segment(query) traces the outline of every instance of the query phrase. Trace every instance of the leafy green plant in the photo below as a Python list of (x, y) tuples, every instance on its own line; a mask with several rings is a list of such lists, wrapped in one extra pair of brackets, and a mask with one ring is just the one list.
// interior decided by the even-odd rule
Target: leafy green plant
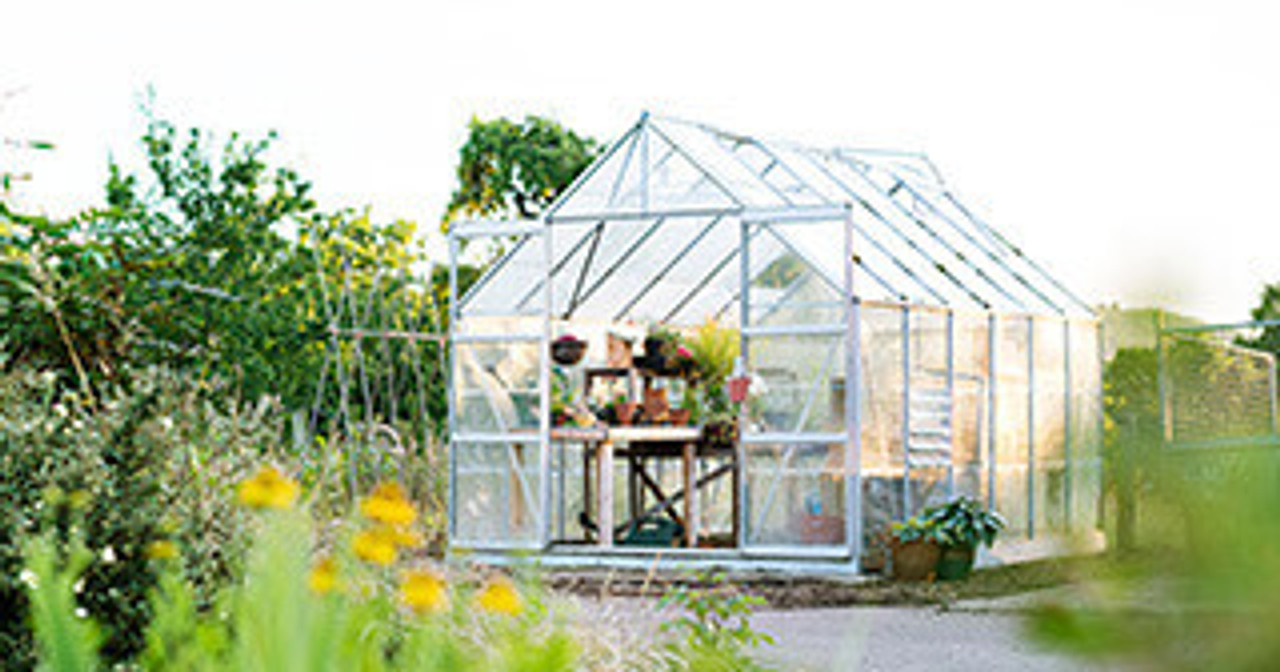
[(910, 518), (905, 521), (895, 522), (890, 528), (890, 537), (895, 543), (906, 544), (918, 541), (926, 541), (944, 545), (949, 542), (949, 537), (939, 525), (935, 519), (927, 515), (923, 515)]
[[(239, 499), (262, 510), (245, 577), (223, 592), (214, 609), (200, 609), (174, 563), (161, 557), (152, 558), (162, 576), (152, 602), (156, 617), (145, 630), (147, 647), (139, 663), (148, 670), (236, 670), (259, 672), (282, 670), (571, 670), (577, 662), (578, 648), (565, 629), (551, 619), (532, 586), (492, 577), (475, 588), (462, 581), (452, 585), (436, 570), (412, 565), (396, 568), (396, 548), (416, 544), (410, 525), (415, 519), (400, 489), (386, 485), (363, 500), (360, 509), (365, 524), (327, 549), (320, 560), (311, 551), (317, 532), (307, 511), (293, 508), (299, 486), (274, 469), (264, 469), (240, 486)], [(35, 578), (27, 592), (32, 603), (42, 665), (58, 670), (85, 670), (98, 668), (92, 622), (74, 613), (74, 589), (83, 565), (56, 563), (48, 537), (33, 542), (31, 573)], [(372, 550), (383, 542), (393, 546), (389, 556)]]
[(0, 426), (0, 604), (0, 644), (12, 669), (27, 669), (33, 665), (28, 599), (17, 577), (23, 564), (26, 540), (48, 534), (68, 545), (73, 526), (90, 555), (76, 603), (103, 624), (100, 641), (104, 660), (113, 663), (129, 660), (145, 646), (142, 633), (151, 615), (147, 597), (158, 579), (150, 555), (158, 545), (177, 557), (176, 562), (202, 608), (209, 606), (219, 587), (240, 574), (247, 538), (247, 520), (232, 504), (231, 485), (275, 443), (280, 430), (261, 414), (225, 410), (205, 395), (217, 395), (217, 387), (197, 383), (160, 370), (135, 374), (132, 391), (114, 390), (101, 396), (96, 407), (79, 394), (59, 391), (57, 376), (21, 370), (0, 376), (0, 403), (6, 410)]
[(659, 602), (659, 606), (678, 608), (680, 613), (661, 627), (662, 631), (678, 638), (667, 647), (672, 656), (673, 667), (692, 670), (752, 670), (765, 669), (751, 658), (750, 650), (762, 644), (774, 644), (773, 637), (753, 628), (750, 622), (751, 613), (766, 603), (763, 598), (742, 593), (726, 581), (725, 574), (707, 571), (694, 580), (700, 587), (679, 586), (666, 593)]
[(944, 540), (944, 545), (975, 548), (980, 544), (991, 547), (1000, 531), (1006, 527), (1005, 519), (997, 513), (988, 511), (975, 499), (963, 496), (954, 499), (943, 505), (926, 510), (923, 515), (936, 528), (938, 533)]

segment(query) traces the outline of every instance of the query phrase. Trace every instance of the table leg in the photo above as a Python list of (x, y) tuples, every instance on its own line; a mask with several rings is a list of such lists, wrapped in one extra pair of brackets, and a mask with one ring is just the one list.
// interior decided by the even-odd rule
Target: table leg
[[(582, 516), (579, 520), (589, 520), (591, 515), (592, 494), (591, 479), (591, 458), (594, 447), (587, 443), (583, 445), (582, 453), (583, 463), (583, 485)], [(583, 528), (583, 537), (584, 541), (590, 541), (591, 533), (584, 523)]]
[(684, 445), (682, 466), (685, 495), (684, 499), (685, 507), (685, 534), (687, 547), (696, 549), (698, 536), (698, 521), (699, 517), (698, 508), (698, 491), (696, 467), (697, 463), (696, 444), (688, 443)]
[(598, 540), (598, 545), (605, 548), (613, 546), (614, 510), (614, 485), (613, 446), (611, 441), (606, 440), (599, 444), (596, 461), (598, 473), (597, 480), (599, 494), (598, 499), (598, 512), (597, 523), (599, 531)]

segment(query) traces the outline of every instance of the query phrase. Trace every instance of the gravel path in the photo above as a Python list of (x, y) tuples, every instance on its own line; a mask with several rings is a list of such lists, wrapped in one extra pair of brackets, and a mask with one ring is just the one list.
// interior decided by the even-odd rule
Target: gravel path
[[(1022, 616), (1015, 611), (942, 611), (935, 607), (857, 607), (758, 611), (752, 619), (753, 628), (773, 635), (777, 645), (758, 648), (757, 659), (780, 670), (926, 671), (933, 672), (974, 670), (983, 672), (1080, 670), (1103, 669), (1064, 655), (1040, 649), (1022, 636)], [(576, 598), (581, 616), (607, 632), (618, 649), (653, 641), (660, 623), (672, 615), (654, 609), (654, 599), (613, 597), (602, 600)]]
[(752, 620), (755, 627), (774, 636), (778, 645), (762, 649), (759, 659), (785, 670), (938, 671), (980, 670), (984, 672), (1071, 670), (1090, 669), (1081, 661), (1042, 650), (1022, 638), (1020, 617), (1013, 614), (943, 612), (933, 608), (897, 607), (851, 608), (761, 612)]

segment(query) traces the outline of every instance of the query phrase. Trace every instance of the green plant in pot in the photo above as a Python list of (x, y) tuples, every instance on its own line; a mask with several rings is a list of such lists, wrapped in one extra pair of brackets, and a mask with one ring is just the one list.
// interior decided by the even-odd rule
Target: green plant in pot
[(726, 380), (732, 374), (735, 362), (740, 353), (740, 339), (737, 330), (720, 326), (716, 320), (709, 319), (697, 328), (685, 342), (693, 362), (690, 378), (697, 381), (700, 390), (696, 416), (703, 425), (707, 443), (718, 446), (733, 446), (738, 439), (737, 410), (730, 400), (726, 388)]
[(977, 545), (981, 544), (990, 548), (1001, 530), (1005, 528), (1006, 522), (998, 513), (986, 510), (977, 500), (969, 497), (959, 497), (941, 506), (928, 509), (925, 514), (942, 534), (941, 551), (937, 567), (938, 580), (959, 580), (967, 577), (973, 569)]
[(934, 519), (926, 514), (893, 524), (890, 534), (891, 539), (890, 543), (893, 579), (905, 581), (921, 581), (930, 579), (934, 576), (943, 545), (948, 539)]
[(645, 361), (645, 367), (659, 373), (674, 373), (679, 365), (677, 361), (677, 352), (681, 345), (681, 338), (679, 333), (665, 326), (655, 325), (649, 331), (644, 341)]

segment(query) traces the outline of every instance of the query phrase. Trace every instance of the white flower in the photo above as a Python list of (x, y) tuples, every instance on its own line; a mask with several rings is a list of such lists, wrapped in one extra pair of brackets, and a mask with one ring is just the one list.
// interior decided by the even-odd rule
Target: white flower
[(113, 548), (114, 547), (108, 546), (102, 551), (102, 559), (104, 563), (110, 564), (115, 562), (117, 558)]
[(83, 592), (84, 585), (84, 581), (85, 580), (81, 579), (73, 584), (73, 593), (79, 594)]
[(29, 569), (24, 568), (19, 575), (19, 580), (32, 589), (37, 589), (39, 584), (37, 575)]
[(88, 616), (86, 609), (82, 607), (77, 607), (74, 612), (77, 618), (84, 619)]

